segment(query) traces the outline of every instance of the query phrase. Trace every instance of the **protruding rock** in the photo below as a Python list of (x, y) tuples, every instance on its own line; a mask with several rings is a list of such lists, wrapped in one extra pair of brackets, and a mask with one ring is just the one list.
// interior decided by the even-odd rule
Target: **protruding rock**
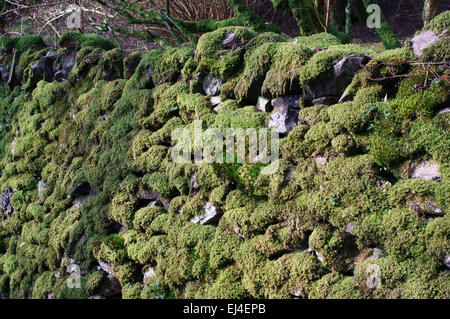
[(54, 58), (51, 54), (50, 56), (46, 56), (42, 57), (36, 62), (31, 65), (30, 82), (30, 87), (35, 87), (40, 80), (44, 80), (48, 82), (52, 82), (54, 78), (53, 64)]
[(371, 254), (370, 259), (376, 260), (380, 258), (384, 255), (385, 255), (385, 253), (382, 249), (375, 247), (372, 251), (372, 256)]
[(43, 199), (43, 192), (46, 186), (47, 186), (43, 181), (39, 181), (38, 184), (38, 197), (41, 202)]
[(272, 100), (272, 106), (275, 108), (270, 117), (268, 126), (271, 128), (276, 128), (279, 133), (283, 134), (289, 132), (297, 126), (299, 122), (298, 116), (299, 116), (300, 107), (299, 106), (300, 96), (284, 96)]
[(193, 174), (190, 179), (191, 187), (191, 188), (195, 190), (199, 188), (199, 186), (197, 182), (196, 181), (196, 176), (197, 175)]
[(414, 51), (414, 54), (418, 57), (422, 56), (424, 50), (432, 45), (441, 39), (441, 38), (449, 36), (448, 31), (444, 30), (440, 35), (436, 35), (434, 31), (430, 30), (429, 30), (422, 32), (416, 36), (411, 40), (411, 44)]
[(168, 201), (162, 197), (160, 193), (157, 192), (150, 189), (148, 190), (142, 190), (139, 192), (139, 196), (143, 199), (148, 200), (152, 202), (156, 201), (162, 205), (167, 212), (168, 210), (170, 205), (169, 201)]
[(297, 95), (292, 95), (294, 96), (285, 96), (276, 98), (271, 101), (271, 103), (274, 108), (287, 109), (289, 108), (294, 109), (300, 109), (300, 108), (299, 104), (301, 97)]
[(108, 273), (103, 270), (101, 270), (104, 274), (101, 286), (100, 287), (97, 292), (100, 296), (107, 297), (111, 297), (115, 296), (120, 295), (122, 288), (119, 281), (112, 273)]
[(225, 39), (222, 41), (222, 45), (225, 46), (231, 46), (236, 44), (240, 44), (240, 40), (236, 37), (235, 33), (228, 33), (230, 34), (226, 34)]
[(155, 269), (154, 267), (149, 267), (144, 274), (143, 282), (145, 286), (146, 286), (148, 282), (151, 278), (156, 276)]
[(222, 86), (222, 79), (214, 77), (210, 75), (207, 75), (204, 79), (202, 84), (203, 90), (206, 95), (211, 96), (217, 95), (220, 91)]
[(445, 265), (449, 268), (450, 268), (450, 254), (445, 256), (443, 261)]
[(449, 113), (450, 111), (450, 107), (445, 107), (447, 108), (441, 109), (438, 113), (438, 114), (442, 114)]
[(270, 112), (274, 109), (273, 108), (269, 100), (264, 98), (265, 97), (259, 97), (257, 102), (256, 107), (257, 109), (263, 112)]
[(355, 229), (355, 224), (352, 222), (351, 222), (347, 224), (346, 227), (345, 231), (350, 234), (356, 236)]
[(370, 61), (370, 57), (365, 55), (358, 55), (354, 56), (349, 56), (333, 62), (333, 72), (325, 79), (321, 78), (314, 81), (305, 87), (305, 100), (312, 104), (322, 104), (331, 105), (337, 103), (342, 97), (344, 92), (352, 80), (357, 71), (358, 71), (366, 64)]
[(12, 204), (12, 197), (15, 192), (14, 190), (8, 187), (2, 191), (0, 199), (0, 210), (2, 214), (2, 219), (9, 215), (15, 214), (14, 213), (14, 212)]
[(437, 217), (444, 214), (443, 213), (443, 212), (434, 201), (430, 200), (431, 199), (414, 197), (409, 200), (408, 199), (408, 204), (413, 210), (422, 215), (428, 216), (429, 220)]
[(441, 179), (441, 175), (439, 171), (439, 164), (438, 164), (434, 162), (430, 162), (424, 161), (415, 166), (411, 175), (411, 178), (416, 178), (428, 180), (433, 181), (438, 181)]
[(213, 96), (215, 97), (211, 97), (210, 102), (212, 106), (216, 106), (221, 104), (222, 103), (222, 99), (218, 96)]
[(203, 225), (210, 224), (215, 222), (219, 219), (221, 214), (221, 210), (218, 207), (214, 206), (209, 202), (205, 205), (203, 212), (204, 212), (203, 216), (195, 216), (189, 220), (193, 223), (197, 223)]

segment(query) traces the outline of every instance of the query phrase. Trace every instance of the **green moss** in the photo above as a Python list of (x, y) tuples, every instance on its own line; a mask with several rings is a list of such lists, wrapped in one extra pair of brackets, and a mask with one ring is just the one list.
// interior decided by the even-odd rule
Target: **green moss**
[(156, 65), (154, 65), (154, 80), (156, 84), (160, 84), (168, 82), (176, 82), (181, 74), (181, 72), (187, 61), (193, 56), (194, 52), (192, 47), (187, 45), (183, 45), (176, 48), (170, 48), (165, 50), (160, 59)]
[(201, 57), (206, 56), (217, 58), (223, 48), (222, 42), (223, 42), (228, 34), (234, 34), (235, 38), (239, 39), (240, 43), (245, 43), (256, 36), (255, 32), (244, 27), (225, 27), (203, 35), (200, 38), (196, 50), (196, 59), (200, 60)]
[(96, 34), (83, 34), (75, 32), (67, 32), (62, 34), (58, 41), (58, 45), (62, 47), (74, 47), (79, 50), (80, 49), (88, 46), (101, 49), (106, 51), (114, 49), (116, 46), (110, 41)]
[(336, 273), (331, 273), (324, 276), (319, 280), (315, 282), (312, 290), (310, 296), (311, 299), (326, 299), (324, 298), (333, 299), (360, 299), (362, 296), (358, 289), (358, 285), (352, 277), (346, 276)]
[(40, 36), (36, 35), (27, 35), (23, 36), (16, 36), (12, 37), (2, 36), (0, 38), (0, 43), (1, 49), (6, 51), (10, 51), (14, 48), (20, 52), (24, 52), (30, 48), (42, 48), (46, 46), (43, 40)]
[(96, 77), (97, 80), (102, 79), (109, 80), (117, 78), (123, 78), (124, 74), (123, 64), (122, 62), (123, 58), (123, 53), (120, 49), (116, 48), (111, 50), (104, 53), (101, 58), (99, 62), (99, 71)]
[(421, 57), (420, 57), (422, 61), (429, 62), (438, 62), (448, 60), (449, 57), (448, 48), (450, 45), (450, 40), (448, 37), (444, 37), (437, 42), (435, 43), (423, 50), (423, 53)]
[(333, 67), (333, 61), (339, 60), (345, 56), (357, 55), (358, 54), (372, 55), (375, 53), (370, 50), (356, 45), (332, 45), (326, 50), (317, 52), (300, 70), (300, 79), (302, 85), (306, 85), (314, 80), (319, 79), (327, 75), (332, 71)]
[(272, 57), (272, 63), (264, 81), (262, 89), (262, 94), (264, 97), (271, 98), (290, 94), (295, 91), (299, 84), (300, 69), (306, 62), (309, 57), (313, 54), (312, 51), (307, 48), (302, 44), (286, 43), (282, 43), (277, 45), (276, 51)]
[(445, 11), (433, 18), (423, 29), (423, 31), (432, 30), (437, 34), (440, 34), (443, 30), (447, 30), (450, 29), (450, 13), (449, 11)]
[(145, 188), (153, 190), (161, 194), (164, 198), (169, 198), (173, 192), (173, 190), (170, 186), (169, 181), (166, 175), (162, 173), (158, 172), (154, 172), (156, 173), (145, 175), (142, 181), (142, 182)]
[(309, 48), (313, 50), (317, 48), (326, 49), (330, 47), (330, 46), (342, 44), (339, 39), (335, 36), (329, 33), (317, 33), (319, 34), (315, 34), (308, 36), (302, 36), (294, 38), (294, 42), (300, 44)]
[(247, 52), (244, 58), (245, 62), (244, 70), (235, 86), (234, 92), (239, 102), (251, 102), (255, 103), (260, 95), (260, 89), (263, 83), (266, 73), (269, 71), (272, 60), (272, 56), (276, 53), (276, 44), (272, 43), (265, 43), (254, 50)]
[(423, 233), (425, 229), (425, 224), (411, 211), (403, 209), (396, 209), (388, 212), (384, 217), (382, 225), (382, 228), (384, 236), (384, 246), (389, 254), (400, 260), (410, 257), (416, 257), (422, 254), (426, 248), (423, 237)]
[(208, 100), (202, 95), (197, 93), (198, 94), (182, 94), (177, 97), (177, 103), (179, 107), (179, 111), (181, 119), (183, 120), (185, 124), (189, 124), (194, 120), (202, 120), (206, 122), (210, 123), (212, 119), (212, 111), (211, 106)]
[(246, 298), (247, 294), (240, 280), (241, 272), (235, 267), (229, 267), (221, 271), (220, 271), (217, 278), (208, 290), (206, 294), (207, 298), (218, 299), (239, 299)]
[(68, 86), (66, 83), (60, 83), (56, 82), (48, 83), (44, 81), (40, 81), (37, 86), (37, 87), (33, 92), (33, 97), (39, 104), (40, 108), (42, 112), (46, 112), (53, 105), (60, 101), (67, 92)]
[[(389, 25), (389, 23), (382, 12), (380, 12), (380, 17), (381, 23), (380, 27), (375, 29), (377, 34), (382, 41), (385, 48), (388, 49), (393, 49), (397, 48), (401, 46), (400, 41), (398, 40), (396, 35)], [(363, 0), (363, 6), (367, 9), (369, 5), (379, 5), (377, 0)], [(363, 14), (367, 17), (367, 12)]]
[(122, 95), (122, 91), (125, 84), (125, 80), (115, 80), (117, 81), (112, 81), (107, 83), (102, 89), (101, 98), (101, 106), (102, 110), (106, 111), (110, 111), (113, 109), (115, 102), (116, 102), (120, 99)]
[(151, 207), (147, 207), (143, 208), (136, 212), (133, 223), (134, 228), (137, 230), (144, 231), (145, 233), (146, 229), (148, 229), (155, 218), (160, 215), (165, 213), (165, 211), (160, 207), (155, 206)]

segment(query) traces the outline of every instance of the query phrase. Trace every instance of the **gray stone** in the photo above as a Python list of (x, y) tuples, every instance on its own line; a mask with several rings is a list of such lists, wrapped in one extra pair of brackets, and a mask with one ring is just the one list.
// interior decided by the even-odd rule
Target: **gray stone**
[(442, 114), (449, 113), (450, 111), (450, 107), (447, 107), (443, 109), (438, 112), (438, 114)]
[(299, 122), (298, 115), (299, 117), (299, 109), (293, 109), (288, 108), (284, 109), (275, 109), (272, 113), (269, 120), (268, 127), (271, 128), (276, 128), (279, 133), (284, 134), (289, 132), (297, 126)]
[(47, 185), (42, 181), (39, 181), (38, 184), (38, 197), (41, 202), (43, 200), (43, 196), (42, 195), (44, 190)]
[(222, 79), (214, 77), (210, 75), (208, 75), (204, 78), (202, 86), (204, 93), (209, 96), (214, 96), (220, 93), (221, 88), (223, 83)]
[(196, 181), (196, 176), (197, 175), (193, 174), (190, 179), (191, 187), (193, 190), (197, 190), (199, 187), (198, 183)]
[(448, 31), (444, 30), (440, 35), (436, 35), (434, 31), (430, 30), (429, 30), (422, 32), (416, 36), (411, 40), (411, 44), (414, 51), (414, 54), (418, 57), (422, 56), (424, 50), (440, 40), (441, 39), (448, 36)]
[(0, 199), (0, 210), (2, 218), (3, 219), (7, 216), (12, 215), (14, 214), (14, 210), (12, 204), (12, 198), (15, 192), (16, 191), (8, 187), (3, 190), (2, 191)]
[(210, 102), (211, 105), (214, 106), (220, 105), (222, 103), (222, 99), (220, 97), (216, 96), (215, 97), (211, 97)]
[(31, 87), (35, 87), (40, 80), (44, 80), (48, 82), (52, 82), (54, 79), (53, 63), (54, 59), (53, 56), (46, 56), (42, 57), (36, 62), (31, 65), (31, 71), (30, 75)]
[(16, 135), (10, 145), (11, 149), (11, 154), (13, 155), (15, 154), (15, 150), (17, 143), (17, 137)]
[(231, 46), (235, 44), (239, 44), (241, 43), (239, 39), (236, 37), (235, 33), (228, 33), (230, 34), (226, 34), (225, 38), (222, 42), (222, 45), (225, 46)]
[(382, 249), (375, 247), (372, 251), (372, 256), (371, 254), (370, 259), (376, 260), (380, 258), (385, 255), (385, 253)]
[(195, 216), (189, 220), (193, 223), (197, 223), (203, 225), (214, 223), (218, 221), (222, 212), (221, 212), (220, 208), (214, 206), (209, 202), (208, 201), (204, 207), (203, 214), (203, 216)]
[(3, 66), (0, 66), (0, 84), (4, 83), (5, 84), (7, 83), (9, 74), (9, 66), (7, 65)]
[(356, 233), (354, 231), (355, 226), (353, 222), (351, 222), (347, 224), (346, 227), (345, 231), (350, 234), (356, 236)]
[(441, 179), (441, 175), (439, 172), (439, 164), (438, 164), (434, 162), (428, 162), (424, 161), (415, 166), (411, 175), (411, 178), (416, 178), (428, 180), (433, 181), (438, 181)]
[(430, 216), (435, 216), (433, 217), (429, 217), (429, 219), (433, 219), (437, 216), (443, 215), (443, 211), (438, 206), (435, 202), (426, 198), (421, 198), (413, 197), (407, 202), (410, 207), (415, 211), (420, 214)]
[(150, 189), (148, 190), (142, 190), (139, 192), (139, 196), (143, 199), (148, 200), (153, 202), (155, 201), (161, 204), (166, 211), (168, 211), (170, 204), (167, 200), (162, 197), (160, 193), (157, 192)]
[(358, 55), (354, 56), (349, 56), (333, 62), (333, 71), (325, 78), (322, 77), (313, 81), (305, 87), (305, 100), (312, 104), (324, 104), (331, 105), (337, 103), (340, 98), (342, 98), (344, 92), (352, 80), (354, 76), (363, 66), (369, 62), (371, 58), (365, 55)]
[(236, 225), (233, 226), (233, 232), (234, 230), (235, 234), (244, 239), (244, 235), (241, 233), (240, 232), (240, 228)]
[(259, 97), (257, 102), (256, 107), (257, 109), (263, 112), (270, 112), (274, 109), (273, 108), (269, 100), (264, 98), (265, 97)]
[(447, 255), (445, 256), (443, 261), (445, 265), (449, 268), (450, 268), (450, 255)]
[(292, 95), (294, 96), (285, 96), (276, 98), (271, 101), (271, 103), (274, 108), (287, 109), (289, 108), (294, 109), (300, 109), (300, 108), (299, 104), (301, 97), (297, 95)]
[(284, 134), (289, 132), (298, 125), (299, 121), (298, 117), (300, 109), (299, 104), (301, 96), (284, 96), (272, 100), (271, 103), (274, 108), (269, 120), (268, 128), (276, 128), (279, 133)]

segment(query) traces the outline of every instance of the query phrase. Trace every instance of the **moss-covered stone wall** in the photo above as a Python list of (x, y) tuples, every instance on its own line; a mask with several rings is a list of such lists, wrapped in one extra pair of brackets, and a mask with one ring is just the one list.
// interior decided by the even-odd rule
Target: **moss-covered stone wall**
[[(131, 298), (450, 298), (449, 241), (450, 148), (448, 98), (448, 69), (437, 66), (432, 71), (410, 61), (442, 63), (442, 41), (418, 59), (410, 46), (378, 53), (355, 45), (342, 45), (336, 37), (326, 34), (288, 39), (273, 33), (258, 33), (242, 27), (229, 27), (202, 35), (196, 48), (185, 45), (140, 54), (123, 52), (103, 38), (70, 33), (61, 37), (60, 48), (49, 48), (36, 38), (2, 38), (2, 84), (0, 88), (0, 191), (0, 297), (5, 298), (99, 298), (117, 296)], [(261, 164), (174, 164), (170, 158), (172, 130), (185, 127), (192, 130), (194, 120), (202, 120), (204, 127), (232, 128), (266, 127), (274, 113), (261, 111), (260, 102), (287, 96), (298, 96), (293, 129), (282, 135), (280, 167), (275, 175), (261, 175)], [(68, 265), (80, 265), (81, 289), (68, 287)], [(203, 225), (192, 218), (203, 215), (206, 206), (220, 212), (220, 218)], [(450, 28), (448, 11), (427, 26), (427, 30), (436, 26), (436, 34)], [(366, 61), (355, 69), (347, 69), (336, 79), (339, 68), (355, 61)], [(373, 269), (379, 269), (379, 286), (367, 284)], [(48, 69), (60, 72), (59, 78), (47, 74)]]

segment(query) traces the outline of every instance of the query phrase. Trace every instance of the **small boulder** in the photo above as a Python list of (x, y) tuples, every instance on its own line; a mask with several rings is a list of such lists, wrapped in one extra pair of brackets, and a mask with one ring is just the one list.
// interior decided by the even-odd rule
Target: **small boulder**
[(43, 192), (46, 186), (47, 186), (43, 181), (39, 181), (38, 186), (38, 197), (41, 202), (43, 199)]
[(211, 97), (210, 102), (211, 105), (215, 107), (216, 106), (221, 104), (222, 103), (222, 99), (218, 96), (213, 96), (215, 97)]
[(263, 112), (271, 112), (273, 109), (272, 105), (269, 100), (264, 98), (265, 97), (259, 97), (257, 102), (256, 107), (257, 109)]
[(189, 220), (193, 223), (197, 223), (203, 225), (209, 224), (217, 222), (220, 217), (221, 213), (221, 209), (216, 206), (213, 206), (209, 201), (205, 206), (203, 212), (204, 212), (203, 216), (195, 216)]
[(449, 268), (450, 268), (450, 255), (447, 255), (445, 256), (443, 261), (445, 265)]
[(101, 285), (97, 291), (98, 295), (105, 297), (111, 297), (116, 296), (121, 294), (121, 292), (122, 288), (118, 279), (110, 273), (107, 273), (103, 271), (105, 270), (101, 270), (104, 274), (103, 279)]
[(155, 202), (160, 203), (167, 212), (168, 210), (170, 205), (169, 201), (168, 201), (162, 197), (160, 193), (157, 192), (150, 189), (146, 190), (140, 190), (139, 195), (142, 199), (150, 201), (149, 206), (156, 206)]
[(208, 75), (204, 78), (202, 86), (204, 93), (209, 96), (214, 96), (220, 93), (221, 88), (223, 83), (222, 79), (214, 77), (210, 75)]
[(228, 46), (232, 46), (241, 44), (241, 42), (239, 38), (237, 38), (235, 33), (228, 33), (230, 34), (226, 34), (225, 38), (222, 42), (222, 46), (226, 47)]
[(14, 214), (14, 210), (12, 204), (12, 198), (15, 192), (14, 190), (8, 187), (2, 191), (0, 198), (0, 210), (2, 214), (2, 219), (3, 219), (7, 216)]
[(274, 108), (269, 120), (268, 128), (276, 128), (279, 133), (284, 134), (289, 132), (297, 126), (299, 122), (299, 118), (298, 118), (300, 110), (299, 104), (300, 96), (286, 96), (273, 99), (271, 103)]
[(369, 62), (371, 58), (365, 55), (357, 55), (355, 56), (348, 56), (339, 60), (333, 61), (333, 72), (328, 77), (317, 79), (305, 87), (305, 100), (309, 103), (314, 105), (321, 104), (331, 105), (337, 103), (350, 83), (351, 83), (354, 76), (363, 66)]
[(411, 40), (411, 44), (414, 51), (414, 53), (417, 57), (421, 57), (423, 53), (424, 50), (432, 45), (437, 42), (444, 37), (448, 36), (448, 31), (444, 30), (440, 35), (436, 35), (434, 31), (430, 30), (429, 30), (422, 32), (416, 36)]
[(438, 181), (441, 179), (441, 175), (439, 171), (439, 164), (438, 164), (434, 162), (429, 162), (425, 161), (420, 163), (414, 167), (411, 176), (411, 178), (416, 178), (428, 180), (433, 181)]
[(34, 88), (40, 80), (44, 80), (47, 82), (52, 82), (54, 78), (53, 63), (54, 59), (53, 55), (47, 56), (42, 57), (36, 62), (31, 65), (31, 71), (29, 75), (30, 76), (29, 81), (30, 79), (30, 87)]

